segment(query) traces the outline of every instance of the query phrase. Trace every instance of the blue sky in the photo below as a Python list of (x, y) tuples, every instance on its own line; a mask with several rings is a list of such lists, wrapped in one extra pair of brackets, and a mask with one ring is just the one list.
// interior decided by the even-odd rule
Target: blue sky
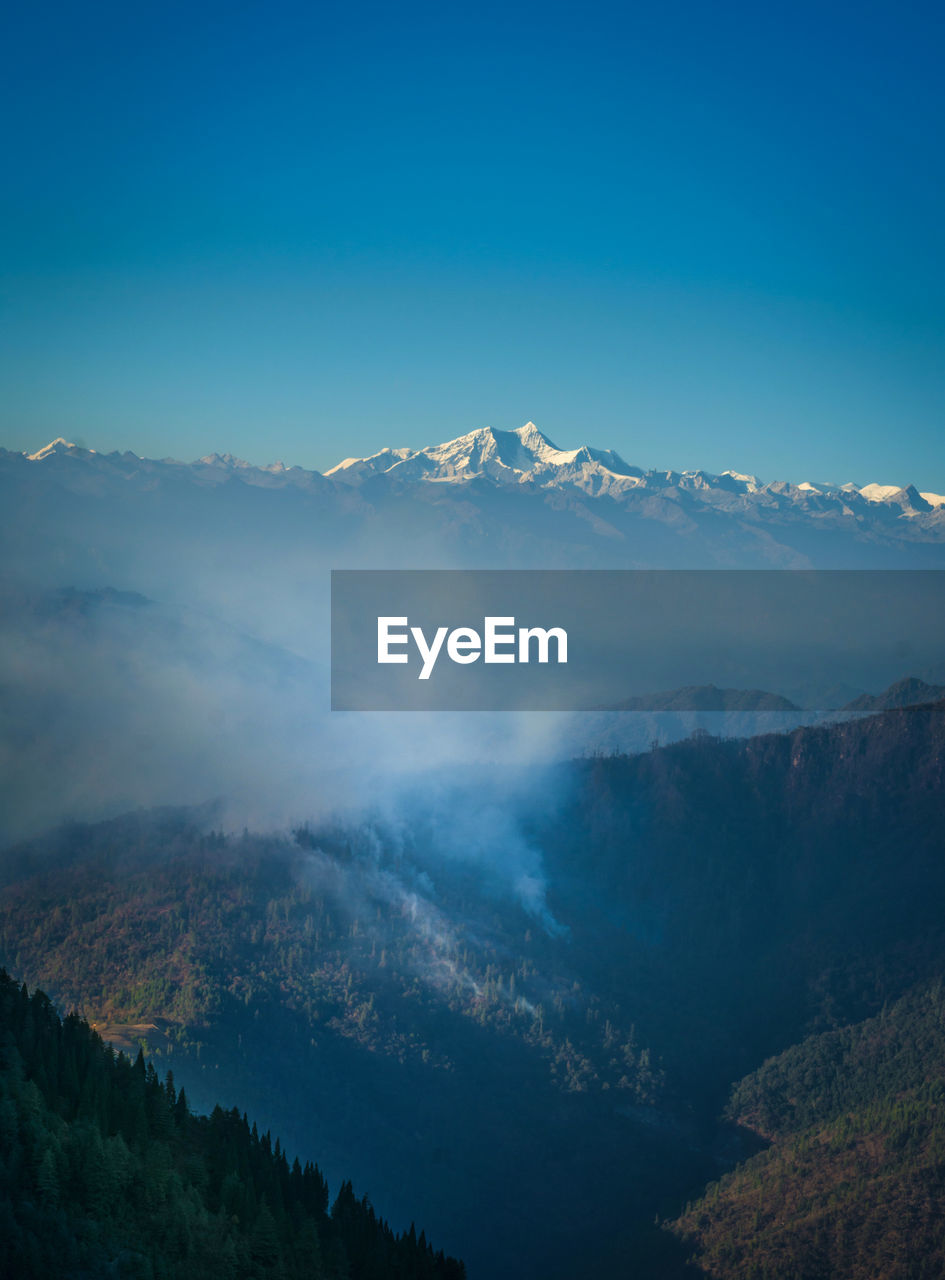
[(320, 6), (298, 4), (24, 6), (8, 16), (0, 63), (5, 170), (0, 217), (1, 444), (30, 450), (59, 434), (97, 448), (190, 458), (215, 450), (324, 468), (349, 454), (441, 440), (485, 424), (512, 428), (531, 418), (564, 448), (586, 442), (616, 448), (636, 464), (749, 470), (766, 477), (899, 482), (945, 492), (945, 76), (941, 5), (722, 3)]

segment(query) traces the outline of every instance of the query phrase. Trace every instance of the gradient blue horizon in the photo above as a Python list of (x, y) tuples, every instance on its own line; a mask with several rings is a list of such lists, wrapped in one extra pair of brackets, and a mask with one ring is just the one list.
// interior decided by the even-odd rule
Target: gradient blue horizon
[(531, 419), (561, 446), (612, 446), (638, 466), (749, 470), (765, 478), (900, 483), (945, 493), (945, 101), (943, 9), (929, 5), (688, 3), (346, 8), (298, 4), (67, 6), (9, 12), (1, 62), (7, 168), (0, 214), (2, 446), (32, 451), (59, 434), (97, 449), (190, 459), (214, 451), (319, 468), (390, 445), (420, 447), (486, 425), (511, 429)]

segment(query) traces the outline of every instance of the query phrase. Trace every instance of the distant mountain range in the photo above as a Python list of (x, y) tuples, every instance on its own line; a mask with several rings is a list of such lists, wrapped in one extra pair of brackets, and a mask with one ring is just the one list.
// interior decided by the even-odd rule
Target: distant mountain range
[[(624, 699), (607, 709), (619, 711), (789, 712), (801, 711), (800, 707), (782, 695), (762, 690), (721, 688), (711, 685), (687, 687)], [(895, 682), (878, 694), (863, 693), (839, 708), (827, 702), (820, 710), (838, 710), (842, 712), (877, 712), (945, 700), (945, 686), (928, 683), (914, 675)]]
[(481, 480), (500, 486), (532, 485), (547, 489), (576, 490), (593, 497), (605, 495), (622, 501), (630, 496), (691, 494), (704, 504), (727, 509), (798, 507), (813, 514), (834, 511), (854, 518), (878, 508), (909, 518), (930, 517), (929, 527), (941, 527), (945, 521), (945, 495), (894, 484), (836, 484), (778, 481), (763, 483), (758, 477), (730, 470), (717, 475), (706, 471), (644, 470), (625, 461), (616, 451), (585, 446), (562, 451), (531, 422), (513, 431), (484, 427), (446, 442), (418, 449), (387, 448), (367, 457), (348, 457), (323, 474), (277, 462), (260, 467), (228, 454), (213, 453), (189, 464), (168, 459), (156, 463), (127, 452), (101, 455), (58, 438), (33, 454), (23, 455), (29, 462), (47, 462), (53, 458), (82, 458), (100, 471), (142, 464), (153, 474), (161, 468), (186, 469), (198, 482), (216, 483), (235, 475), (245, 483), (273, 487), (319, 488), (319, 479), (358, 488), (383, 477), (383, 484), (397, 486), (421, 482), (458, 485)]
[[(511, 432), (486, 428), (421, 450), (387, 449), (367, 458), (347, 458), (324, 474), (280, 463), (259, 467), (222, 453), (189, 462), (143, 459), (130, 452), (101, 454), (60, 439), (29, 455), (0, 449), (0, 531), (9, 572), (46, 586), (114, 587), (184, 601), (186, 582), (199, 576), (199, 597), (243, 626), (260, 616), (259, 601), (233, 612), (252, 580), (253, 590), (315, 599), (328, 568), (945, 568), (945, 496), (910, 485), (769, 482), (738, 472), (642, 470), (611, 450), (583, 447), (562, 451), (531, 423)], [(283, 632), (273, 638), (301, 646), (300, 634)], [(270, 621), (288, 616), (281, 606), (267, 611)]]
[(795, 712), (801, 709), (796, 704), (781, 695), (761, 690), (748, 690), (720, 688), (713, 685), (687, 687), (628, 698), (616, 703), (610, 709), (618, 711), (691, 711), (732, 712), (752, 711), (777, 712)]
[(842, 709), (846, 711), (859, 712), (874, 712), (937, 701), (945, 699), (945, 686), (930, 684), (916, 677), (908, 677), (895, 683), (877, 695), (864, 694), (851, 701)]
[(803, 504), (816, 511), (826, 507), (816, 500), (826, 498), (855, 510), (860, 502), (885, 504), (902, 512), (917, 515), (945, 506), (945, 495), (918, 492), (913, 486), (870, 484), (865, 486), (778, 482), (763, 484), (757, 477), (729, 470), (717, 475), (704, 471), (645, 470), (627, 463), (617, 452), (585, 446), (572, 450), (560, 450), (531, 422), (511, 432), (486, 427), (445, 443), (416, 450), (389, 448), (367, 458), (347, 458), (325, 474), (348, 484), (360, 484), (381, 474), (398, 483), (416, 481), (459, 483), (484, 477), (498, 484), (535, 484), (545, 488), (575, 488), (593, 496), (604, 494), (619, 498), (634, 492), (660, 493), (675, 489), (699, 494), (704, 502), (733, 506), (731, 499), (753, 499), (760, 505)]

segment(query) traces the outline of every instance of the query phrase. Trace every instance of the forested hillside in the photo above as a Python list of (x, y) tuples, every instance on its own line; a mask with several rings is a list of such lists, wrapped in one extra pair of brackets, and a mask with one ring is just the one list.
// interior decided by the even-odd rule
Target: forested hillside
[(20, 987), (0, 970), (0, 1271), (9, 1277), (166, 1277), (170, 1280), (209, 1277), (304, 1277), (308, 1280), (462, 1280), (464, 1265), (433, 1250), (415, 1229), (397, 1236), (345, 1181), (329, 1214), (329, 1187), (316, 1165), (288, 1159), (278, 1140), (250, 1125), (245, 1114), (216, 1107), (209, 1117), (191, 1114), (184, 1089), (177, 1091), (170, 1071), (163, 1080), (139, 1052), (134, 1061), (108, 1047), (76, 1014), (61, 1020), (45, 995)]
[[(145, 1042), (156, 1063), (170, 1063), (195, 1103), (208, 1108), (221, 1093), (235, 1098), (301, 1149), (317, 1150), (332, 1181), (355, 1172), (388, 1217), (404, 1226), (415, 1216), (485, 1275), (510, 1274), (537, 1255), (550, 1272), (570, 1258), (582, 1229), (579, 1219), (556, 1210), (573, 1200), (594, 1225), (596, 1244), (622, 1259), (662, 1244), (652, 1227), (654, 1213), (668, 1211), (681, 1162), (694, 1186), (712, 1170), (683, 1129), (654, 1127), (649, 1118), (665, 1087), (658, 1055), (621, 1002), (601, 999), (573, 965), (568, 933), (546, 931), (541, 921), (467, 865), (443, 866), (429, 879), (418, 849), (386, 848), (375, 829), (300, 831), (292, 838), (204, 833), (192, 815), (167, 813), (75, 827), (8, 855), (9, 882), (0, 895), (0, 948), (8, 966), (93, 1019), (105, 1035), (132, 1049)], [(629, 1195), (633, 1210), (615, 1231)]]
[[(140, 1039), (201, 1107), (234, 1096), (296, 1149), (315, 1151), (333, 1182), (356, 1172), (387, 1217), (403, 1228), (415, 1216), (481, 1275), (565, 1277), (586, 1269), (662, 1279), (684, 1273), (695, 1229), (687, 1219), (685, 1238), (655, 1228), (774, 1136), (774, 1151), (748, 1167), (765, 1205), (784, 1204), (787, 1225), (805, 1223), (812, 1184), (779, 1168), (781, 1111), (758, 1120), (754, 1103), (723, 1114), (733, 1083), (796, 1045), (836, 1044), (945, 972), (945, 867), (941, 821), (945, 791), (945, 704), (889, 710), (870, 718), (739, 741), (695, 738), (632, 757), (590, 758), (535, 773), (513, 805), (489, 771), (420, 783), (400, 815), (373, 813), (280, 835), (221, 835), (208, 812), (144, 813), (93, 826), (73, 826), (7, 852), (0, 904), (0, 961), (67, 1007), (75, 1006), (133, 1054)], [(832, 1230), (861, 1244), (883, 1176), (891, 1203), (910, 1203), (912, 1172), (936, 1168), (935, 1099), (925, 1093), (941, 1066), (929, 1027), (908, 1052), (928, 1077), (914, 1078), (897, 1052), (869, 1088), (879, 1107), (902, 1095), (932, 1137), (903, 1141), (901, 1116), (879, 1117), (892, 1145), (876, 1145), (855, 1098), (849, 1123), (865, 1144), (853, 1179), (807, 1131), (840, 1121), (821, 1114), (820, 1077), (804, 1068), (788, 1092), (816, 1174), (837, 1191)], [(711, 1266), (719, 1248), (742, 1249), (765, 1219), (728, 1211), (712, 1236), (715, 1194), (700, 1203), (698, 1235)], [(923, 1173), (929, 1215), (943, 1199)], [(783, 1276), (793, 1278), (797, 1256), (788, 1249)]]
[(945, 866), (941, 817), (945, 808), (945, 702), (892, 710), (866, 719), (737, 741), (696, 738), (633, 757), (591, 759), (572, 766), (568, 798), (539, 836), (556, 901), (569, 903), (573, 948), (582, 947), (586, 978), (606, 995), (620, 986), (663, 1060), (668, 1076), (721, 1109), (731, 1083), (806, 1034), (866, 1017), (945, 966)]
[[(415, 867), (376, 858), (374, 831), (299, 831), (293, 838), (204, 834), (187, 814), (169, 814), (68, 829), (28, 865), (34, 870), (0, 896), (0, 949), (11, 967), (55, 991), (58, 999), (109, 1025), (160, 1019), (176, 1044), (196, 1048), (213, 1025), (269, 1017), (275, 1005), (300, 1016), (316, 1037), (344, 1038), (374, 1053), (443, 1070), (452, 1070), (475, 1028), (527, 1045), (536, 1067), (558, 1089), (575, 1092), (614, 1087), (636, 1102), (654, 1102), (660, 1093), (661, 1074), (646, 1045), (565, 968), (566, 952), (517, 902), (484, 900), (468, 870), (441, 872), (436, 896)], [(431, 1019), (445, 1018), (453, 1030), (431, 1028)]]
[(771, 1146), (710, 1187), (671, 1227), (691, 1246), (697, 1263), (711, 1275), (730, 1280), (774, 1280), (795, 1275), (810, 1280), (920, 1280), (945, 1273), (945, 993), (941, 981), (916, 990), (875, 1017), (853, 1026), (814, 1036), (767, 1063), (735, 1087), (728, 1109), (729, 1118), (771, 1139)]

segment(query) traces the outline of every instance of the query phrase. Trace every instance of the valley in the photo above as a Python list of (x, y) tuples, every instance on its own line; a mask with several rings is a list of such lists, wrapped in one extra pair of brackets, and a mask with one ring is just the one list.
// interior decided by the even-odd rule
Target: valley
[[(222, 835), (207, 812), (167, 811), (68, 828), (10, 851), (0, 907), (0, 958), (10, 971), (99, 1022), (158, 1025), (140, 1037), (200, 1107), (236, 1099), (303, 1158), (316, 1158), (330, 1180), (353, 1169), (380, 1211), (395, 1223), (417, 1218), (477, 1275), (567, 1275), (580, 1265), (657, 1276), (686, 1273), (688, 1257), (702, 1247), (708, 1261), (748, 1247), (743, 1210), (722, 1212), (746, 1176), (764, 1181), (780, 1160), (776, 1124), (748, 1119), (752, 1072), (773, 1055), (844, 1034), (945, 970), (940, 819), (945, 751), (945, 705), (935, 703), (738, 742), (699, 737), (636, 756), (591, 758), (510, 779), (441, 777), (402, 796), (400, 816), (366, 810), (360, 822), (303, 826), (290, 835)], [(887, 1074), (859, 1087), (880, 1098), (935, 1078), (937, 1059), (918, 1042), (922, 1076)], [(737, 1180), (699, 1204), (701, 1228), (685, 1213), (673, 1232), (653, 1223), (673, 1219), (721, 1175)], [(751, 1155), (775, 1136), (771, 1154)], [(513, 826), (499, 833), (496, 810)]]

